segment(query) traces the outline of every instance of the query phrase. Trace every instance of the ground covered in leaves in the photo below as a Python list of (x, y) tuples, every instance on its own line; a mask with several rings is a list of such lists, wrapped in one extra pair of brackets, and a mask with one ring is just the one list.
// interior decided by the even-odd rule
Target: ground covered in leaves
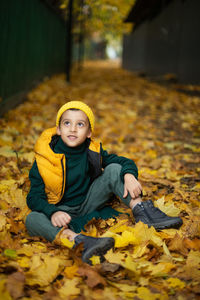
[[(10, 112), (0, 120), (0, 160), (1, 166), (0, 181), (0, 250), (0, 300), (19, 299), (42, 299), (46, 300), (73, 299), (169, 299), (197, 299), (200, 295), (200, 204), (199, 200), (200, 184), (198, 180), (200, 171), (198, 119), (199, 115), (198, 109), (200, 98), (196, 96), (200, 90), (199, 86), (160, 85), (124, 71), (116, 66), (103, 63), (88, 63), (82, 71), (74, 71), (71, 85), (67, 84), (63, 74), (45, 80), (30, 93), (26, 102)], [(83, 264), (80, 258), (80, 249), (74, 252), (65, 247), (53, 245), (39, 238), (30, 238), (25, 229), (23, 221), (26, 211), (26, 195), (29, 189), (28, 173), (33, 160), (33, 147), (38, 136), (44, 129), (54, 126), (57, 109), (67, 100), (84, 100), (93, 108), (96, 118), (95, 137), (101, 140), (106, 150), (134, 159), (138, 166), (140, 179), (144, 189), (144, 200), (152, 199), (156, 205), (171, 216), (181, 215), (184, 223), (180, 230), (169, 229), (157, 232), (141, 223), (135, 224), (130, 210), (121, 205), (117, 198), (113, 203), (113, 207), (127, 214), (121, 214), (119, 218), (105, 221), (93, 221), (86, 226), (87, 234), (94, 236), (113, 236), (115, 240), (115, 249), (108, 252), (104, 263), (100, 265), (98, 257), (92, 257), (93, 266)]]

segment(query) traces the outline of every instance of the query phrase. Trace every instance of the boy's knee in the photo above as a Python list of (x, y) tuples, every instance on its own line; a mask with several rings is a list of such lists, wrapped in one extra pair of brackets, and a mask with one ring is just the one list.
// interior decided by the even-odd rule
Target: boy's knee
[(121, 165), (120, 165), (116, 163), (113, 163), (109, 165), (104, 169), (104, 174), (108, 176), (113, 179), (118, 179), (120, 177), (121, 169), (122, 169)]
[(38, 220), (38, 218), (40, 218), (42, 214), (38, 212), (33, 211), (31, 212), (30, 212), (26, 218), (25, 223), (26, 228), (28, 229), (33, 227), (33, 223), (34, 225)]

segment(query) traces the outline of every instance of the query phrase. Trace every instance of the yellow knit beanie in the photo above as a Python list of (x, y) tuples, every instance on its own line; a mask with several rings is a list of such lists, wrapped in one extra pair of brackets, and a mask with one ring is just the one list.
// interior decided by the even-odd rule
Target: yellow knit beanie
[(73, 109), (78, 109), (84, 112), (87, 116), (88, 117), (91, 128), (91, 131), (95, 130), (94, 129), (94, 124), (95, 120), (94, 115), (90, 107), (86, 104), (80, 101), (70, 101), (63, 105), (59, 110), (57, 114), (56, 122), (56, 126), (59, 126), (59, 122), (62, 115), (66, 110)]

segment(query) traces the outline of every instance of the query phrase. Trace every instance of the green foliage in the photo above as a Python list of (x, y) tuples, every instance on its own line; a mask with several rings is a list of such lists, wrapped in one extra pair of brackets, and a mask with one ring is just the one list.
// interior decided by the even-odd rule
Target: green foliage
[[(89, 0), (85, 0), (83, 3), (83, 8), (81, 12), (81, 1), (74, 1), (73, 4), (75, 20), (74, 24), (76, 29), (77, 20), (80, 21), (84, 21), (85, 31), (88, 37), (94, 33), (98, 32), (101, 37), (108, 39), (108, 36), (112, 36), (116, 38), (120, 37), (124, 32), (130, 31), (132, 26), (123, 22), (132, 6), (135, 4), (135, 0)], [(67, 9), (69, 0), (61, 0), (60, 8), (64, 10), (67, 17)]]

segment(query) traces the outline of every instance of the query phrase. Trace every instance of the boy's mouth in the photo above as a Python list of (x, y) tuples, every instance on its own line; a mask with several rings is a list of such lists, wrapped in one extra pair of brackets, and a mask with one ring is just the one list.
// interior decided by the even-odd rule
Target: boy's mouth
[(73, 141), (73, 140), (77, 139), (77, 137), (73, 135), (69, 135), (68, 138), (68, 139)]

